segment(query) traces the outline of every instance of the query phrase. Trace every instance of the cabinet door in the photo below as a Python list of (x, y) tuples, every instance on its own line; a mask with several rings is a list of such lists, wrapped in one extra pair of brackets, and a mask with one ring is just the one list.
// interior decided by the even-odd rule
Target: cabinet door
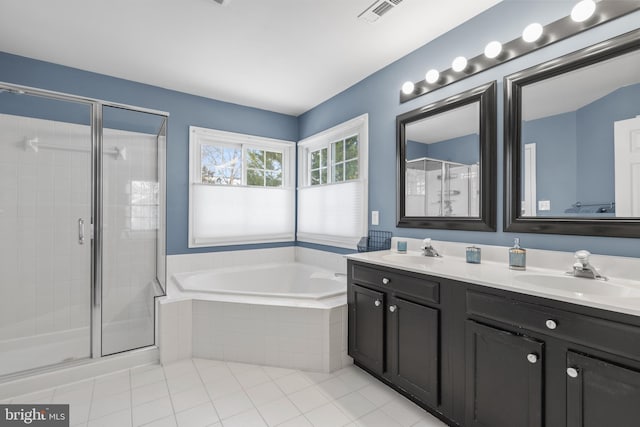
[(377, 373), (382, 373), (384, 369), (384, 318), (385, 296), (383, 292), (376, 291), (356, 285), (352, 285), (349, 306), (349, 354), (359, 363)]
[(390, 374), (394, 383), (406, 391), (433, 407), (438, 406), (439, 402), (438, 374), (439, 366), (439, 323), (438, 310), (395, 297), (389, 299), (387, 312), (389, 326), (387, 338), (389, 351)]
[(640, 423), (640, 372), (571, 352), (567, 356), (567, 427), (600, 427), (604, 426), (627, 427), (637, 427)]
[(466, 321), (466, 400), (465, 404), (466, 426), (485, 427), (538, 427), (542, 425), (543, 343), (530, 338), (517, 335), (501, 330), (485, 326), (471, 321)]

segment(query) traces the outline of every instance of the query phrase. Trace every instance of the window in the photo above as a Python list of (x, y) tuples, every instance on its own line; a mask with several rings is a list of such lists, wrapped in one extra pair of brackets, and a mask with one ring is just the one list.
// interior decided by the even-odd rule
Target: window
[(361, 116), (299, 142), (299, 154), (298, 227), (297, 238), (301, 241), (355, 249), (360, 237), (366, 235), (367, 221), (367, 159), (368, 137), (368, 115)]
[(195, 127), (190, 127), (190, 178), (189, 247), (288, 241), (294, 240), (295, 190), (293, 183), (295, 167), (295, 145), (289, 142)]
[(247, 185), (261, 186), (266, 187), (282, 187), (282, 165), (283, 153), (279, 152), (255, 149), (247, 149), (248, 160), (247, 165)]
[(310, 185), (318, 185), (327, 183), (327, 156), (328, 148), (323, 148), (309, 152), (310, 174)]
[(242, 150), (240, 145), (236, 146), (213, 145), (201, 144), (201, 182), (208, 184), (233, 185), (240, 185), (242, 182)]
[(131, 187), (130, 194), (130, 231), (149, 231), (158, 229), (159, 185), (157, 181), (137, 181), (135, 180), (130, 183)]
[(332, 149), (332, 178), (333, 182), (342, 182), (355, 179), (358, 179), (359, 164), (358, 161), (358, 136), (355, 135), (345, 139), (331, 143)]

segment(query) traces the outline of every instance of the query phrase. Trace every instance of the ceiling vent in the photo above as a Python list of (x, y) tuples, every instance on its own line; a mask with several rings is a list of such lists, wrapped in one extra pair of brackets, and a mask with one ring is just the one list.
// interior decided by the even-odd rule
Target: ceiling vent
[(380, 18), (402, 2), (404, 0), (377, 0), (358, 16), (358, 18), (370, 23), (377, 22)]

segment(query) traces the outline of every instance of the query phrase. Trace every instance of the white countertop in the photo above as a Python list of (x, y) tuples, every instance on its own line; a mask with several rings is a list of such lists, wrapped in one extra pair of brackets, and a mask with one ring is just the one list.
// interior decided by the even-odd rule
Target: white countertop
[[(640, 281), (630, 279), (628, 273), (617, 277), (608, 274), (609, 281), (604, 281), (572, 277), (563, 273), (571, 268), (571, 264), (563, 263), (569, 266), (563, 270), (528, 266), (526, 271), (510, 270), (507, 262), (500, 262), (493, 260), (484, 261), (485, 250), (483, 248), (483, 260), (481, 264), (467, 264), (462, 250), (460, 256), (446, 254), (441, 258), (423, 257), (419, 251), (408, 251), (405, 255), (392, 250), (345, 255), (348, 259), (402, 270), (410, 272), (425, 274), (540, 297), (633, 315), (640, 316)], [(629, 262), (636, 272), (640, 273), (640, 269), (634, 269), (636, 261), (640, 266), (640, 260), (618, 257), (600, 257), (600, 262), (605, 258), (619, 258), (617, 264), (626, 263), (626, 270), (629, 270)], [(553, 254), (565, 254), (559, 258), (565, 258), (566, 253), (549, 251), (536, 251), (539, 259), (542, 252)], [(452, 247), (462, 245), (449, 243), (444, 245), (453, 253)], [(535, 284), (536, 280), (545, 282), (545, 285)], [(495, 247), (487, 247), (487, 251), (495, 251)], [(440, 250), (438, 243), (433, 246)]]

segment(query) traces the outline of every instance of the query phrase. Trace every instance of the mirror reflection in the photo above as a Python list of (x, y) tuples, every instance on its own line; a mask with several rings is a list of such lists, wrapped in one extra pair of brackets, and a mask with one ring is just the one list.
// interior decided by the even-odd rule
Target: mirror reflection
[(405, 216), (427, 217), (479, 217), (480, 198), (479, 172), (480, 152), (480, 106), (478, 101), (406, 124), (405, 131)]
[(520, 217), (582, 217), (597, 218), (620, 217), (640, 218), (640, 52), (636, 51), (534, 83), (522, 86), (520, 187), (521, 195)]

